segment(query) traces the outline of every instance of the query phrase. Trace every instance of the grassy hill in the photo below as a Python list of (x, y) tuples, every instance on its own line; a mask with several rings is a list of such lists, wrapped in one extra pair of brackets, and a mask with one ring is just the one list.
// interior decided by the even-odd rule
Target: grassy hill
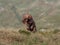
[[(41, 31), (39, 31), (35, 33), (32, 33), (28, 31), (21, 30), (18, 32), (17, 31), (10, 31), (10, 30), (0, 30), (0, 45), (60, 45), (60, 30), (58, 30), (58, 31), (56, 30), (55, 31), (45, 31), (45, 32), (41, 32)], [(56, 32), (57, 31), (57, 32)]]
[[(0, 0), (0, 45), (60, 45), (60, 0)], [(23, 14), (27, 13), (28, 11), (33, 17), (36, 23), (37, 29), (38, 31), (35, 33), (31, 33), (33, 32), (26, 31), (25, 27), (22, 23), (21, 21), (22, 19)]]

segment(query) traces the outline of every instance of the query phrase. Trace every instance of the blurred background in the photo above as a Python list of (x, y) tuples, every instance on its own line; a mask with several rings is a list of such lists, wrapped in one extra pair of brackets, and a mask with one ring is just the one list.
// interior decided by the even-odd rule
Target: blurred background
[(28, 12), (32, 15), (34, 19), (38, 30), (43, 29), (53, 29), (58, 28), (59, 30), (60, 26), (60, 0), (0, 0), (0, 29), (3, 28), (23, 28), (24, 27), (21, 21), (22, 19), (23, 13), (24, 15), (27, 11)]

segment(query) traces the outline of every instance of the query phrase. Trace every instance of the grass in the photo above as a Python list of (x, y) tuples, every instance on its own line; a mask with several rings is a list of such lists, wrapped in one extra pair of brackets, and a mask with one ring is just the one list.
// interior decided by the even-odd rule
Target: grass
[(56, 29), (52, 32), (55, 34), (59, 32), (60, 32), (60, 29)]
[(21, 30), (19, 30), (19, 33), (26, 34), (26, 35), (30, 35), (31, 33), (27, 31)]
[[(0, 30), (0, 43), (1, 45), (50, 45), (51, 44), (51, 45), (57, 45), (57, 44), (60, 45), (60, 36), (59, 36), (60, 35), (60, 31), (58, 31), (56, 30), (56, 31), (45, 31), (45, 32), (43, 32), (41, 31), (39, 32), (38, 30), (37, 32), (34, 33), (31, 33), (31, 32), (27, 31), (24, 30), (22, 31), (20, 30), (17, 32), (16, 31), (9, 31), (9, 30)], [(57, 31), (57, 32), (56, 31)]]
[[(28, 31), (22, 30), (17, 31), (19, 32), (13, 31), (9, 30), (11, 29), (7, 30), (6, 29), (4, 30), (0, 30), (0, 45), (60, 45), (60, 29), (59, 29), (55, 29), (59, 27), (60, 28), (60, 10), (59, 12), (60, 9), (59, 0), (38, 0), (36, 3), (36, 0), (29, 0), (31, 1), (27, 0), (23, 1), (25, 0), (0, 0), (0, 29), (2, 27), (7, 28), (11, 28), (9, 27), (16, 28), (21, 28), (25, 27), (23, 26), (22, 25), (21, 19), (22, 15), (27, 11), (23, 9), (27, 8), (28, 10), (28, 7), (32, 7), (29, 11), (30, 15), (31, 13), (36, 23), (37, 29), (38, 31), (35, 33), (33, 33)], [(44, 29), (44, 31), (39, 31), (43, 29)], [(55, 9), (52, 8), (56, 7), (55, 8)], [(15, 28), (14, 30), (16, 30)], [(17, 16), (18, 15), (20, 16)], [(42, 15), (44, 16), (41, 16)]]

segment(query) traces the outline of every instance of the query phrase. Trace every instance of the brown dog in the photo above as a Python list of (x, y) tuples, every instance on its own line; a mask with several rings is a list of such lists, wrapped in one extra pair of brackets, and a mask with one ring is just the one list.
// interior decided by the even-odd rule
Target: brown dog
[(23, 21), (22, 19), (23, 24), (27, 25), (27, 30), (32, 31), (36, 32), (34, 31), (36, 31), (36, 26), (34, 21), (31, 15), (30, 14), (26, 14), (24, 15), (23, 16)]

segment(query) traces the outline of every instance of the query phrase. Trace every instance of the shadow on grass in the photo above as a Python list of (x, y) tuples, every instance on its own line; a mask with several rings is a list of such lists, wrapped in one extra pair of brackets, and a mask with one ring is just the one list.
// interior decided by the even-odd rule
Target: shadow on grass
[(19, 30), (18, 32), (23, 34), (30, 35), (31, 33), (27, 31), (23, 30)]
[(52, 32), (55, 34), (59, 32), (60, 32), (60, 29), (56, 29)]

